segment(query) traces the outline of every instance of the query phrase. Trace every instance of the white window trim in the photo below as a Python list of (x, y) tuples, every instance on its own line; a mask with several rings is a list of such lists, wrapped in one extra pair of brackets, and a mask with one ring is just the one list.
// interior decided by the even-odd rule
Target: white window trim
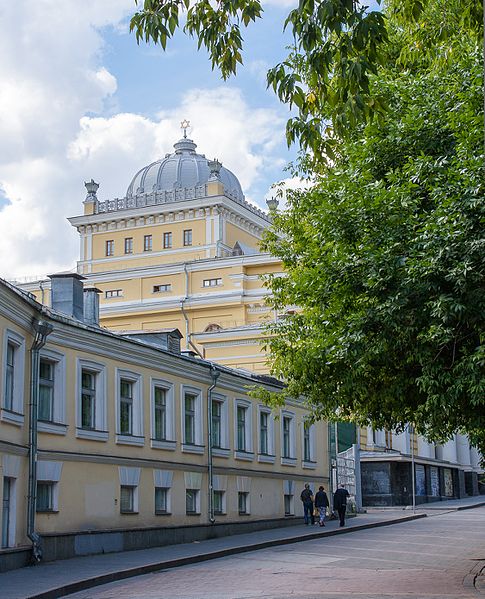
[[(258, 405), (257, 416), (257, 431), (258, 439), (257, 437), (258, 451), (258, 462), (263, 463), (269, 463), (273, 464), (275, 461), (275, 450), (274, 427), (274, 416), (271, 409), (262, 405)], [(268, 414), (268, 454), (260, 454), (261, 442), (260, 414), (264, 413)]]
[[(235, 445), (234, 456), (237, 459), (247, 461), (252, 461), (254, 457), (253, 442), (253, 414), (252, 410), (253, 408), (252, 402), (244, 399), (234, 399), (234, 447)], [(237, 412), (238, 406), (245, 407), (247, 411), (245, 422), (245, 431), (246, 449), (243, 451), (237, 449), (237, 435), (238, 431)]]
[[(24, 383), (25, 361), (25, 338), (19, 334), (9, 329), (5, 329), (4, 333), (2, 355), (2, 369), (3, 373), (2, 380), (2, 406), (0, 412), (0, 420), (8, 422), (19, 426), (24, 423)], [(4, 404), (6, 395), (7, 373), (6, 363), (7, 359), (7, 346), (9, 342), (15, 346), (14, 359), (14, 378), (13, 387), (12, 409), (7, 409)]]
[[(76, 370), (77, 371), (76, 390), (76, 438), (100, 441), (106, 441), (109, 437), (109, 433), (107, 429), (107, 386), (106, 365), (102, 363), (98, 363), (90, 360), (78, 358)], [(83, 429), (81, 426), (82, 421), (81, 416), (81, 411), (82, 403), (81, 399), (82, 391), (82, 369), (92, 371), (96, 376), (95, 403), (95, 426), (94, 430)]]
[[(172, 502), (171, 504), (172, 495), (173, 471), (162, 470), (154, 469), (153, 472), (154, 485), (154, 489), (162, 488), (167, 490), (167, 512), (157, 512), (156, 509), (155, 503), (154, 504), (154, 513), (157, 515), (171, 515)], [(155, 502), (155, 491), (154, 492), (154, 502)]]
[[(296, 466), (296, 418), (295, 413), (287, 410), (282, 410), (281, 413), (280, 439), (281, 449), (281, 464), (283, 465)], [(284, 447), (284, 418), (290, 418), (290, 453), (289, 457), (284, 457), (283, 453)]]
[[(176, 450), (175, 421), (174, 390), (174, 384), (165, 380), (151, 377), (150, 382), (150, 399), (151, 447), (159, 449), (172, 450)], [(166, 434), (167, 438), (164, 440), (155, 440), (155, 387), (163, 388), (166, 392)]]
[(227, 396), (217, 393), (212, 392), (212, 401), (218, 401), (221, 405), (221, 447), (217, 448), (216, 447), (212, 448), (213, 455), (217, 455), (219, 457), (228, 457), (230, 453), (229, 417), (229, 404)]
[(38, 421), (38, 431), (41, 432), (62, 435), (67, 434), (66, 413), (66, 372), (65, 355), (55, 350), (44, 348), (39, 351), (39, 359), (45, 359), (53, 363), (54, 369), (54, 388), (53, 411), (53, 422), (48, 422)]
[(193, 512), (187, 512), (185, 508), (185, 514), (189, 516), (199, 516), (201, 513), (201, 490), (199, 489), (185, 488), (185, 493), (186, 495), (187, 491), (191, 491), (196, 493), (195, 500), (196, 505), (195, 506), (195, 511)]
[(217, 515), (227, 515), (227, 504), (226, 499), (227, 493), (225, 490), (221, 489), (213, 489), (214, 494), (217, 493), (222, 493), (222, 501), (221, 510), (220, 512), (216, 512), (214, 508), (214, 514)]
[[(238, 500), (237, 510), (239, 515), (250, 515), (251, 513), (251, 495), (250, 491), (239, 491), (238, 489), (238, 497), (237, 502)], [(244, 493), (246, 496), (246, 511), (244, 512), (240, 512), (239, 509), (239, 493)]]
[(47, 482), (53, 484), (52, 506), (52, 510), (42, 511), (38, 513), (44, 513), (59, 512), (59, 484), (62, 472), (63, 462), (44, 461), (42, 460), (37, 463), (37, 482)]
[[(202, 389), (186, 385), (181, 385), (181, 399), (180, 403), (181, 411), (181, 430), (182, 452), (189, 453), (204, 454), (205, 449), (203, 434), (202, 392)], [(195, 439), (195, 444), (187, 444), (185, 441), (185, 394), (188, 393), (196, 396), (195, 407), (195, 421), (194, 425)]]
[(310, 460), (305, 460), (304, 445), (304, 433), (305, 423), (304, 419), (301, 423), (301, 445), (302, 467), (306, 469), (314, 469), (317, 467), (316, 458), (316, 446), (315, 429), (315, 425), (311, 423), (308, 428), (309, 432), (310, 458)]
[[(143, 379), (141, 374), (116, 368), (116, 396), (115, 407), (116, 429), (116, 443), (128, 445), (143, 446), (145, 442), (143, 431), (143, 412), (142, 391)], [(121, 379), (125, 379), (133, 383), (132, 427), (132, 433), (128, 435), (120, 433), (120, 385)]]

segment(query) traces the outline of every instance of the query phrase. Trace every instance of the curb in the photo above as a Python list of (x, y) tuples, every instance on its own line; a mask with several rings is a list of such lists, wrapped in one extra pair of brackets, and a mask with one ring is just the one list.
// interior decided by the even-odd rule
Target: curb
[(228, 548), (197, 555), (148, 564), (114, 572), (107, 573), (54, 588), (27, 597), (24, 599), (57, 599), (83, 590), (129, 578), (191, 564), (199, 563), (210, 560), (272, 547), (297, 543), (324, 537), (350, 533), (356, 531), (402, 523), (427, 517), (426, 513), (377, 522), (351, 526), (347, 528), (316, 532), (304, 535), (269, 541), (265, 541), (253, 544)]
[(455, 510), (457, 511), (461, 511), (465, 510), (472, 509), (479, 507), (485, 506), (485, 501), (478, 503), (469, 505), (461, 506), (456, 507)]

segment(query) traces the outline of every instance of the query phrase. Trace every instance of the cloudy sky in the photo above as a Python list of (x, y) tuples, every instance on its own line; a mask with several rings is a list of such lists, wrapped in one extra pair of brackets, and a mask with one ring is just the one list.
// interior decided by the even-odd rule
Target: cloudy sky
[(13, 0), (0, 2), (0, 207), (0, 276), (7, 278), (34, 277), (74, 268), (78, 254), (78, 235), (65, 218), (81, 213), (85, 194), (83, 182), (92, 178), (100, 183), (99, 200), (123, 197), (134, 173), (143, 166), (171, 151), (174, 142), (181, 136), (180, 120), (189, 119), (192, 125), (190, 133), (201, 153), (217, 158), (237, 175), (248, 199), (261, 206), (272, 183), (289, 177), (284, 169), (296, 152), (287, 149), (284, 134), (288, 111), (265, 86), (266, 70), (284, 58), (289, 38), (282, 35), (283, 19), (298, 0), (264, 0), (265, 17), (245, 33), (245, 63), (235, 78), (223, 83), (218, 73), (212, 72), (205, 51), (197, 52), (196, 42), (178, 34), (166, 53), (153, 46), (137, 45), (127, 26), (135, 8), (135, 0)]

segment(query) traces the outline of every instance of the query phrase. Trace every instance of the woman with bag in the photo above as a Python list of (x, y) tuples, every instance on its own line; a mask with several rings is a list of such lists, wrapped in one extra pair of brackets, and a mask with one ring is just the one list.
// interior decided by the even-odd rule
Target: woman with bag
[(319, 524), (321, 527), (325, 526), (324, 519), (325, 521), (326, 510), (329, 505), (329, 502), (323, 486), (320, 486), (318, 491), (315, 496), (315, 510), (318, 510), (319, 518)]

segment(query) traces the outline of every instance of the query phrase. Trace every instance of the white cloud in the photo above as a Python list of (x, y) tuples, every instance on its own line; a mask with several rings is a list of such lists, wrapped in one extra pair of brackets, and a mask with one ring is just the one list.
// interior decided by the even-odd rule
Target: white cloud
[(85, 191), (82, 182), (92, 177), (101, 183), (99, 198), (123, 197), (131, 178), (139, 168), (171, 151), (173, 143), (180, 137), (179, 121), (189, 118), (194, 126), (191, 132), (200, 152), (219, 159), (238, 176), (250, 200), (252, 186), (267, 166), (282, 163), (274, 156), (276, 145), (281, 142), (282, 119), (275, 110), (251, 108), (237, 88), (195, 89), (187, 91), (177, 108), (161, 111), (154, 119), (128, 112), (105, 117), (104, 110), (116, 97), (117, 79), (103, 64), (103, 45), (102, 28), (109, 25), (118, 28), (133, 8), (133, 0), (62, 0), (20, 0), (3, 5), (0, 26), (0, 81), (0, 187), (4, 192), (0, 206), (0, 276), (7, 277), (48, 273), (73, 267), (78, 256), (77, 234), (66, 221), (66, 217), (81, 213)]

